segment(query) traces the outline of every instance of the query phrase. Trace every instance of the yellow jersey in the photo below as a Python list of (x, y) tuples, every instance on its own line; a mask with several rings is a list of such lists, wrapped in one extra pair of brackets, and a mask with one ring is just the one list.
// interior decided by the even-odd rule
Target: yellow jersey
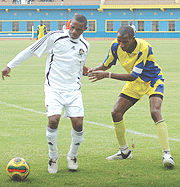
[(37, 33), (38, 39), (42, 38), (45, 34), (46, 35), (47, 32), (46, 27), (45, 25), (41, 25), (43, 26), (39, 25), (37, 28)]
[(118, 43), (117, 39), (114, 40), (111, 44), (109, 52), (103, 64), (105, 67), (109, 67), (113, 65), (116, 65), (116, 62), (118, 59), (124, 69), (130, 74), (136, 78), (143, 82), (151, 82), (151, 86), (153, 87), (157, 80), (160, 79), (164, 81), (163, 75), (161, 69), (161, 67), (156, 63), (154, 55), (152, 49), (151, 45), (149, 43), (142, 39), (138, 39), (136, 38), (137, 45), (133, 52), (132, 53), (128, 53), (125, 51), (123, 51)]

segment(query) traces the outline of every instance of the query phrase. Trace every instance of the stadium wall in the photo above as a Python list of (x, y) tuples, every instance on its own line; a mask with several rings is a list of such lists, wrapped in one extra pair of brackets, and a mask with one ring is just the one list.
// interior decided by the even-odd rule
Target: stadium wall
[[(31, 33), (31, 31), (27, 31), (27, 22), (33, 22), (35, 32), (34, 36), (36, 39), (36, 29), (39, 24), (40, 19), (41, 20), (50, 22), (50, 30), (58, 30), (58, 23), (63, 21), (64, 23), (73, 17), (74, 13), (81, 13), (85, 15), (88, 20), (89, 28), (84, 34), (85, 37), (114, 38), (115, 38), (118, 29), (123, 23), (128, 24), (131, 20), (135, 25), (137, 30), (136, 37), (145, 38), (180, 38), (180, 5), (172, 6), (145, 6), (105, 6), (100, 5), (74, 6), (54, 6), (16, 5), (11, 6), (0, 6), (0, 36), (8, 34), (15, 37), (19, 34), (24, 34)], [(12, 26), (12, 22), (18, 22), (19, 26), (18, 31), (13, 31)], [(152, 23), (158, 22), (158, 30), (152, 30)], [(169, 28), (170, 21), (173, 25), (173, 28)], [(139, 29), (140, 27), (139, 23), (143, 24), (143, 28)], [(107, 28), (109, 23), (111, 24), (111, 29)], [(93, 23), (94, 26), (93, 29), (89, 25)]]

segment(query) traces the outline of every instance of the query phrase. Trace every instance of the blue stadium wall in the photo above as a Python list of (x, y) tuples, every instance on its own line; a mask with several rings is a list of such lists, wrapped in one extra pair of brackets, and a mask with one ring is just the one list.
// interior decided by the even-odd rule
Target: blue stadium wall
[[(121, 21), (127, 21), (134, 20), (135, 25), (137, 29), (137, 21), (144, 21), (144, 31), (137, 31), (136, 37), (145, 38), (180, 38), (180, 7), (163, 9), (163, 8), (134, 9), (128, 8), (111, 8), (105, 7), (105, 10), (100, 6), (45, 6), (23, 5), (15, 5), (11, 6), (0, 6), (0, 22), (2, 22), (2, 31), (0, 31), (0, 34), (5, 33), (9, 33), (12, 29), (12, 21), (19, 21), (19, 33), (26, 33), (27, 21), (34, 21), (35, 32), (40, 20), (51, 21), (51, 26), (50, 30), (58, 30), (58, 21), (71, 19), (76, 12), (81, 13), (85, 15), (89, 21), (95, 20), (96, 24), (96, 30), (92, 32), (93, 31), (88, 31), (84, 33), (85, 37), (113, 38), (115, 38), (117, 31), (121, 24)], [(114, 26), (113, 31), (107, 31), (106, 26), (106, 21), (114, 21)], [(175, 21), (175, 31), (168, 31), (168, 21), (172, 21), (171, 20)], [(152, 31), (152, 21), (159, 21), (159, 31)], [(34, 36), (36, 38), (36, 31)]]

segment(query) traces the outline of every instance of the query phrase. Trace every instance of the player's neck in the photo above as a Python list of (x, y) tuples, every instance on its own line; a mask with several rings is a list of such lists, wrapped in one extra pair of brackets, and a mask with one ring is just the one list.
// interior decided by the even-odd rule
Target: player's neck
[(127, 52), (128, 53), (132, 53), (135, 49), (137, 45), (137, 44), (136, 40), (135, 40), (130, 48)]

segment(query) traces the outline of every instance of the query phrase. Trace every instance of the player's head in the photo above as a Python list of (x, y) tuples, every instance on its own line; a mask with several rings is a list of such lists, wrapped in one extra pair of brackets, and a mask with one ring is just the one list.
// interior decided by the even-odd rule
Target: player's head
[(81, 14), (77, 13), (76, 12), (71, 20), (71, 22), (69, 30), (69, 34), (72, 39), (76, 39), (80, 37), (79, 36), (87, 29), (86, 25), (87, 27), (87, 20), (85, 16)]
[(117, 33), (117, 37), (118, 43), (122, 49), (122, 50), (127, 52), (130, 53), (134, 50), (134, 48), (136, 45), (136, 40), (135, 40), (133, 28), (129, 26), (123, 26), (119, 28)]
[(41, 27), (43, 25), (43, 21), (41, 19), (40, 23)]
[(132, 26), (132, 21), (131, 22), (130, 20), (129, 25)]

